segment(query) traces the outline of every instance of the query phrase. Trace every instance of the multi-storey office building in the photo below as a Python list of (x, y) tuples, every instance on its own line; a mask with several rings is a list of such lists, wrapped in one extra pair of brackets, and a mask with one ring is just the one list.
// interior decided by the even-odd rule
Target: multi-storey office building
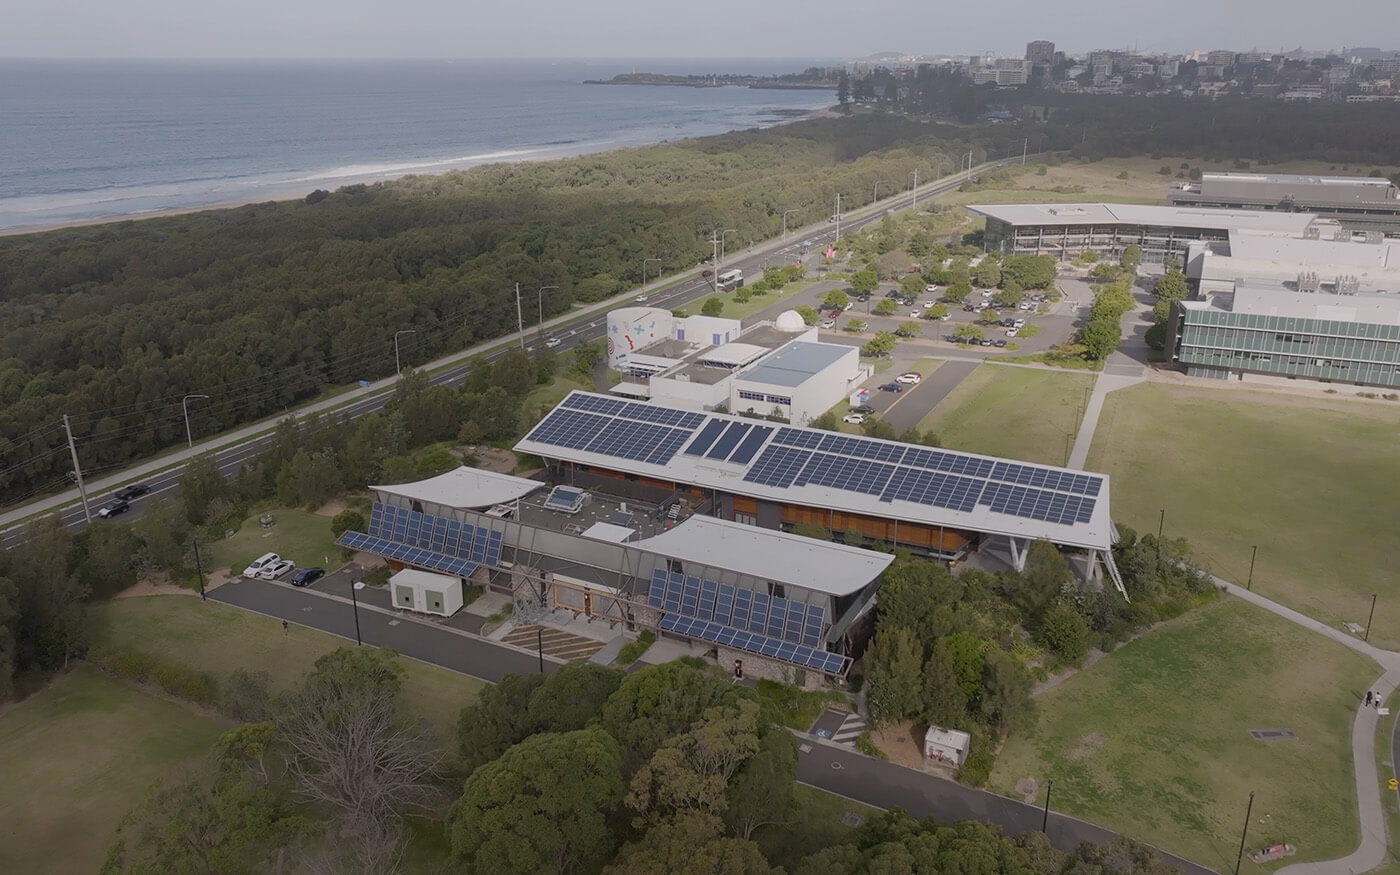
[(1175, 182), (1169, 187), (1168, 200), (1174, 206), (1201, 207), (1284, 212), (1302, 212), (1335, 219), (1345, 228), (1358, 231), (1376, 231), (1400, 237), (1400, 189), (1388, 179), (1377, 177), (1328, 177), (1324, 176), (1219, 172), (1203, 174), (1200, 182)]

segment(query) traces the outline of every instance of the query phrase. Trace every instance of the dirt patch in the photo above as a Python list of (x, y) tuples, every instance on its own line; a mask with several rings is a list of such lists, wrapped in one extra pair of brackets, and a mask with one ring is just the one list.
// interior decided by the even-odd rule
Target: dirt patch
[(487, 446), (470, 445), (461, 448), (456, 452), (460, 457), (475, 456), (479, 463), (474, 467), (498, 473), (512, 473), (517, 465), (517, 459), (513, 451)]
[(136, 583), (118, 594), (114, 598), (128, 598), (158, 595), (198, 595), (197, 591), (171, 583), (164, 575), (154, 575)]
[(1078, 743), (1067, 755), (1069, 759), (1077, 761), (1091, 756), (1099, 750), (1104, 744), (1104, 738), (1101, 733), (1095, 731), (1087, 734), (1080, 739)]
[(1033, 803), (1038, 797), (1038, 783), (1034, 778), (1026, 777), (1017, 782), (1014, 788), (1014, 792), (1021, 796), (1022, 800), (1027, 803)]
[(917, 728), (912, 724), (906, 723), (871, 730), (871, 739), (878, 748), (886, 753), (890, 761), (916, 769), (923, 769), (925, 765), (922, 746), (922, 733), (915, 732)]
[(319, 516), (329, 517), (333, 517), (345, 510), (347, 506), (345, 502), (337, 499), (327, 502), (316, 510), (315, 514)]

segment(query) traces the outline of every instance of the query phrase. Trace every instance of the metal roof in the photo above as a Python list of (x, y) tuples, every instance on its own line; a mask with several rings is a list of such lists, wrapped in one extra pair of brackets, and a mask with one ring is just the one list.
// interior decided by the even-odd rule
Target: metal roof
[(477, 468), (460, 467), (432, 478), (407, 484), (387, 485), (370, 485), (370, 489), (411, 499), (464, 509), (488, 507), (513, 501), (543, 487), (539, 482)]
[(860, 590), (885, 570), (893, 561), (893, 555), (703, 516), (694, 516), (668, 531), (635, 543), (639, 547), (680, 560), (737, 569), (768, 580), (837, 596), (843, 596)]
[(785, 346), (750, 369), (739, 374), (740, 380), (790, 388), (798, 386), (835, 363), (852, 354), (853, 347), (831, 344), (795, 341)]
[(1032, 204), (969, 205), (967, 209), (976, 214), (1008, 223), (1014, 226), (1045, 225), (1092, 225), (1115, 224), (1224, 230), (1242, 228), (1270, 232), (1300, 233), (1317, 218), (1312, 214), (1236, 210), (1195, 207), (1102, 203), (1085, 203), (1063, 204)]
[[(574, 391), (514, 448), (547, 458), (763, 499), (933, 526), (1030, 539), (1045, 539), (1058, 544), (1104, 550), (1114, 543), (1107, 475), (793, 426), (777, 426), (729, 414), (703, 413), (651, 403), (622, 402), (604, 395)], [(991, 508), (1019, 489), (1055, 500), (1070, 500), (1087, 513), (1087, 519), (1055, 522)], [(778, 458), (799, 459), (805, 454), (833, 460), (839, 464), (810, 479), (788, 478), (786, 484), (758, 482)], [(963, 488), (963, 509), (915, 500), (907, 486), (919, 479), (937, 478)], [(897, 469), (886, 491), (858, 492), (851, 484), (862, 472), (883, 471), (888, 477), (890, 468)], [(613, 434), (622, 441), (611, 453), (603, 443)], [(932, 467), (927, 461), (907, 461), (935, 457), (947, 464)], [(1064, 482), (1079, 483), (1081, 490), (1063, 487)]]

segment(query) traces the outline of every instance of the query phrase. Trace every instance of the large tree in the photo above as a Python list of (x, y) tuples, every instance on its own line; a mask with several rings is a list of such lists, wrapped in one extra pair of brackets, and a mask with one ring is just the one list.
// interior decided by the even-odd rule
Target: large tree
[(629, 773), (648, 761), (658, 748), (672, 737), (689, 729), (709, 708), (734, 699), (752, 696), (746, 689), (734, 687), (724, 673), (697, 660), (683, 659), (644, 668), (627, 676), (599, 713), (600, 725), (617, 739), (624, 753)]
[(604, 870), (607, 875), (765, 875), (775, 875), (780, 871), (768, 863), (758, 845), (750, 841), (723, 836), (721, 823), (715, 817), (699, 814), (689, 814), (654, 827), (638, 840), (622, 847), (614, 862)]
[(774, 729), (761, 737), (757, 751), (729, 781), (728, 806), (723, 819), (737, 838), (748, 840), (760, 826), (785, 823), (789, 818), (798, 761), (797, 741), (791, 733)]
[(536, 730), (529, 709), (531, 698), (545, 682), (545, 675), (511, 675), (504, 676), (498, 683), (484, 687), (474, 701), (464, 708), (459, 717), (457, 731), (458, 753), (460, 761), (468, 773), (493, 760)]
[(923, 663), (922, 649), (908, 628), (887, 626), (882, 628), (871, 642), (865, 658), (868, 669), (867, 705), (872, 723), (882, 725), (900, 721), (920, 711)]
[(729, 781), (744, 763), (759, 751), (760, 706), (754, 701), (740, 701), (709, 708), (691, 728), (665, 742), (633, 777), (625, 804), (638, 814), (637, 824), (657, 823), (677, 815), (695, 813), (722, 816), (727, 809)]
[(542, 733), (523, 741), (472, 774), (465, 782), (462, 796), (452, 805), (445, 824), (453, 856), (468, 872), (489, 875), (533, 875), (596, 870), (611, 854), (615, 840), (609, 819), (626, 790), (621, 774), (622, 756), (617, 742), (605, 731), (597, 727), (566, 733)]

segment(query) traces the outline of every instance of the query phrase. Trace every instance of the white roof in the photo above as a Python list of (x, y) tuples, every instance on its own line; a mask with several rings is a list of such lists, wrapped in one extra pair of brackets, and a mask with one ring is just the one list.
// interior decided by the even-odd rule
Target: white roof
[(742, 342), (735, 341), (704, 352), (698, 358), (707, 362), (719, 363), (733, 367), (739, 367), (750, 363), (768, 354), (768, 348)]
[(636, 534), (635, 530), (627, 527), (604, 522), (597, 522), (582, 532), (582, 536), (596, 540), (620, 543), (626, 542)]
[[(1109, 506), (1109, 479), (1107, 475), (897, 442), (763, 422), (728, 414), (704, 413), (654, 403), (626, 402), (603, 395), (574, 391), (514, 448), (520, 451), (598, 468), (703, 487), (756, 498), (947, 528), (1027, 539), (1045, 539), (1057, 544), (1102, 550), (1110, 548), (1115, 539)], [(876, 477), (894, 467), (924, 478), (927, 466), (902, 462), (903, 456), (936, 455), (948, 463), (932, 479), (972, 488), (980, 498), (969, 511), (897, 497), (882, 501), (882, 495), (792, 479), (790, 485), (773, 485), (745, 478), (761, 466), (771, 456), (827, 456)], [(627, 458), (612, 452), (585, 449), (607, 431), (647, 432), (645, 423), (662, 423), (679, 432), (680, 448), (655, 463)], [(1066, 495), (1089, 514), (1087, 521), (1053, 522), (1003, 510), (992, 510), (990, 501), (995, 491), (1027, 495), (1023, 490), (1061, 503)], [(722, 451), (723, 458), (683, 452), (695, 436), (711, 425), (716, 429), (739, 423), (765, 433), (745, 462), (727, 460), (744, 446), (742, 442)], [(1066, 475), (1084, 479), (1090, 491), (1073, 494), (1045, 484)], [(840, 444), (843, 448), (815, 449), (811, 446), (785, 450), (777, 445), (779, 438), (791, 437), (812, 444)], [(597, 403), (635, 407), (651, 416), (590, 411)], [(985, 477), (968, 472), (976, 468), (997, 472)], [(872, 454), (853, 459), (852, 447)], [(569, 419), (585, 422), (585, 433)], [(858, 477), (841, 474), (841, 483)], [(640, 447), (633, 443), (626, 450), (635, 453)], [(726, 441), (717, 437), (716, 450)]]
[(970, 745), (970, 734), (964, 731), (943, 729), (935, 726), (930, 726), (925, 735), (925, 746), (933, 744), (959, 751), (965, 750)]
[(1200, 207), (1099, 203), (1049, 204), (1032, 204), (969, 205), (967, 209), (976, 214), (1006, 222), (1014, 226), (1047, 225), (1090, 225), (1119, 224), (1223, 230), (1242, 228), (1271, 232), (1300, 233), (1317, 218), (1311, 214), (1219, 209)]
[(481, 508), (514, 501), (544, 486), (539, 482), (477, 468), (460, 467), (438, 476), (413, 483), (390, 485), (371, 485), (369, 489), (410, 499), (464, 509)]
[[(1220, 296), (1220, 303), (1226, 305), (1230, 312), (1268, 316), (1354, 323), (1391, 325), (1400, 324), (1400, 296), (1394, 295), (1383, 296), (1362, 294), (1342, 296), (1325, 292), (1303, 293), (1277, 287), (1265, 287), (1237, 284), (1234, 293)], [(1183, 301), (1182, 306), (1191, 310), (1209, 310), (1216, 306), (1214, 302), (1200, 301)]]
[[(1343, 241), (1319, 239), (1314, 240), (1242, 233), (1231, 233), (1229, 240), (1229, 263), (1243, 263), (1249, 261), (1266, 262), (1307, 270), (1321, 274), (1330, 269), (1344, 268), (1354, 274), (1357, 270), (1390, 271), (1392, 276), (1400, 277), (1400, 245), (1390, 241), (1371, 243), (1348, 240)], [(1217, 254), (1210, 257), (1216, 259), (1223, 257)]]
[(391, 584), (410, 586), (415, 588), (424, 587), (430, 587), (438, 589), (460, 584), (461, 578), (413, 569), (405, 569), (393, 575), (390, 579)]
[(687, 562), (695, 562), (750, 574), (772, 581), (838, 596), (846, 595), (860, 590), (892, 563), (895, 556), (705, 516), (694, 516), (670, 530), (638, 542), (637, 546)]

